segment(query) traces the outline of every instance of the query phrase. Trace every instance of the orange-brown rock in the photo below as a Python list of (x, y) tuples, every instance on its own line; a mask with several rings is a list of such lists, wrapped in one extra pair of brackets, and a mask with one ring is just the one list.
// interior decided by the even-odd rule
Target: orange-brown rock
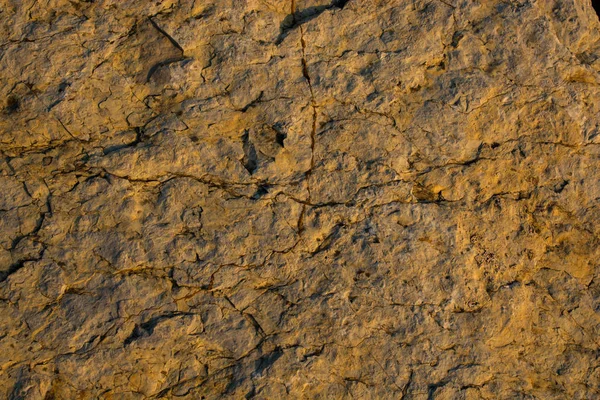
[(600, 399), (600, 24), (589, 0), (0, 0), (0, 398), (37, 400), (64, 399), (254, 398), (389, 399)]

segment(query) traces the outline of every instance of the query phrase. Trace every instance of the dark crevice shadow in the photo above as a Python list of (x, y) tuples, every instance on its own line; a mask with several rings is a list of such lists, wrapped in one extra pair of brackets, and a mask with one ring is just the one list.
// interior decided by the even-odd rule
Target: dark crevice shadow
[(296, 11), (291, 14), (287, 15), (280, 25), (280, 33), (275, 43), (277, 45), (283, 42), (290, 32), (302, 25), (318, 17), (326, 11), (332, 9), (343, 9), (348, 4), (350, 0), (333, 0), (330, 5), (326, 5), (309, 7), (305, 9)]
[(243, 163), (244, 167), (248, 172), (251, 176), (258, 168), (258, 156), (254, 144), (250, 140), (249, 135), (249, 131), (246, 130), (242, 136), (243, 150), (244, 154)]
[(592, 5), (594, 9), (595, 10), (597, 15), (600, 16), (600, 0), (592, 0)]
[(335, 0), (332, 2), (332, 6), (342, 9), (345, 7), (350, 0)]
[(146, 83), (150, 82), (151, 79), (158, 69), (171, 64), (186, 60), (185, 54), (183, 47), (168, 33), (157, 24), (151, 17), (147, 17), (152, 26), (162, 35), (180, 52), (180, 56), (172, 58), (167, 59), (159, 62), (153, 65), (149, 70), (146, 76)]
[(169, 34), (163, 29), (150, 17), (147, 18), (155, 29), (169, 40), (174, 47), (181, 51), (181, 52), (183, 56), (184, 50), (180, 44)]

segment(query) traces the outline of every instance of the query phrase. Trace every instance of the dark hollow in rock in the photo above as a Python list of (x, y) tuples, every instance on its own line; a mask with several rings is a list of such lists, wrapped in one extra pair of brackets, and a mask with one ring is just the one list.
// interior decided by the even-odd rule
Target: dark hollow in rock
[(20, 107), (20, 103), (19, 99), (15, 96), (10, 94), (7, 98), (6, 102), (5, 111), (10, 114), (18, 111)]
[(592, 5), (598, 15), (600, 16), (600, 0), (592, 0)]

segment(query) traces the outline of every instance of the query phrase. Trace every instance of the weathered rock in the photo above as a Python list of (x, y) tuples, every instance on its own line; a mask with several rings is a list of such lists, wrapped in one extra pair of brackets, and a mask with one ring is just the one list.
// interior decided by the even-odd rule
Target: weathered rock
[(592, 399), (600, 397), (600, 24), (589, 0), (343, 0), (158, 0), (3, 0), (0, 9), (0, 216), (0, 397), (9, 399), (278, 398)]

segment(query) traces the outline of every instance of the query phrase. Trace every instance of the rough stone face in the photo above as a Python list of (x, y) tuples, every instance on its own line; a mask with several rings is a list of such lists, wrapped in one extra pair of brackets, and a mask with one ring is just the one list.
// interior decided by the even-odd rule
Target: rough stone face
[(422, 399), (599, 399), (600, 395), (600, 25), (590, 0), (0, 0), (0, 399), (297, 398)]

